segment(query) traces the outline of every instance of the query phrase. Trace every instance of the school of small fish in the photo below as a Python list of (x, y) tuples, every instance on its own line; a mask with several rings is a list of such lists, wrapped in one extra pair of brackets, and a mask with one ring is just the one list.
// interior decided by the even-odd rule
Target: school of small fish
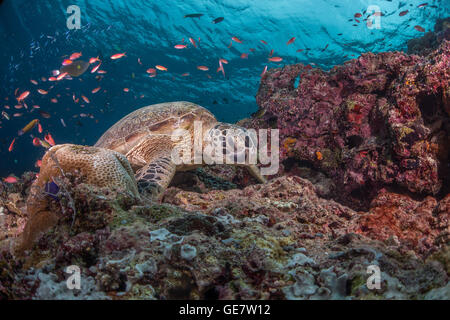
[[(42, 120), (51, 118), (56, 113), (54, 109), (52, 113), (41, 109), (39, 105), (33, 104), (30, 108), (27, 103), (34, 103), (37, 96), (46, 97), (52, 104), (58, 104), (62, 93), (54, 94), (53, 90), (58, 82), (65, 83), (77, 77), (81, 77), (90, 67), (90, 72), (99, 82), (103, 80), (108, 68), (114, 63), (126, 63), (130, 58), (125, 51), (111, 54), (107, 60), (100, 55), (85, 58), (84, 52), (80, 51), (65, 54), (61, 56), (60, 67), (51, 71), (52, 77), (40, 76), (29, 80), (33, 86), (22, 86), (14, 91), (14, 96), (17, 104), (11, 103), (14, 109), (23, 110), (12, 114), (10, 105), (3, 105), (5, 110), (1, 110), (0, 125), (1, 130), (3, 121), (9, 121), (13, 118), (20, 118), (26, 114), (36, 111), (40, 118), (35, 118), (28, 122), (18, 124), (17, 135), (9, 142), (8, 152), (14, 152), (17, 144), (27, 144), (24, 140), (28, 132), (32, 146), (38, 147), (49, 148), (56, 143), (50, 132), (45, 130)], [(174, 42), (171, 46), (182, 55), (184, 51), (199, 49), (202, 42), (200, 38), (191, 37)], [(145, 71), (151, 79), (158, 76), (158, 71), (170, 74), (170, 66), (166, 61), (156, 62), (162, 64), (146, 65), (139, 56), (137, 60), (140, 65), (145, 66)], [(261, 39), (256, 40), (264, 47), (270, 49), (267, 55), (267, 61), (259, 77), (264, 77), (271, 63), (279, 64), (284, 62), (286, 58), (274, 54), (274, 49), (271, 49), (268, 41)], [(38, 41), (32, 41), (30, 59), (41, 49), (41, 45), (56, 42), (56, 37), (41, 35)], [(90, 104), (92, 100), (83, 92), (71, 92), (71, 87), (66, 87), (74, 103), (84, 107), (83, 103)], [(235, 45), (236, 50), (254, 41), (251, 39), (243, 39), (236, 35), (230, 35), (228, 49)], [(213, 68), (225, 78), (227, 74), (224, 65), (228, 65), (229, 61), (224, 58), (217, 58), (218, 66)], [(363, 12), (356, 12), (348, 22), (354, 22), (368, 21), (370, 16)], [(205, 73), (207, 77), (211, 78), (209, 72), (213, 65), (206, 63), (194, 66), (198, 70)], [(286, 37), (286, 46), (295, 47), (299, 42), (299, 36)], [(251, 59), (252, 53), (256, 51), (255, 47), (246, 52), (240, 52), (239, 58), (244, 60)], [(204, 15), (200, 13), (185, 14), (183, 18), (199, 19)], [(87, 113), (74, 114), (73, 118), (95, 118), (92, 114)], [(98, 93), (102, 90), (102, 86), (98, 85), (88, 91), (93, 95)], [(15, 177), (11, 176), (2, 180), (8, 183), (14, 183), (18, 181)], [(222, 17), (217, 17), (210, 22), (217, 25), (226, 19)], [(410, 10), (402, 10), (397, 14), (401, 17), (412, 14)], [(296, 53), (300, 53), (311, 50), (310, 48), (298, 48), (294, 49)], [(60, 118), (61, 125), (65, 128), (72, 124)], [(425, 32), (424, 28), (415, 24), (414, 29), (419, 32)], [(177, 75), (182, 77), (191, 77), (191, 72), (185, 72)], [(125, 87), (122, 91), (126, 93), (133, 92), (132, 88)], [(322, 52), (329, 48), (329, 44), (317, 49)], [(316, 154), (318, 160), (322, 160), (322, 154), (318, 150)], [(416, 8), (425, 8), (429, 3), (422, 3)], [(40, 160), (36, 160), (36, 166), (40, 167)], [(372, 15), (384, 15), (384, 13), (377, 12)], [(37, 132), (42, 138), (34, 135), (37, 127)], [(44, 82), (54, 83), (48, 87)], [(133, 80), (136, 75), (134, 71), (131, 75)], [(67, 40), (69, 35), (67, 31), (65, 35)], [(81, 122), (77, 121), (77, 125), (82, 126)], [(84, 28), (89, 29), (90, 23)], [(18, 64), (13, 67), (18, 70)], [(10, 101), (7, 96), (4, 101)], [(99, 68), (104, 65), (104, 70)], [(104, 88), (103, 93), (108, 92)], [(80, 59), (89, 59), (84, 61)]]

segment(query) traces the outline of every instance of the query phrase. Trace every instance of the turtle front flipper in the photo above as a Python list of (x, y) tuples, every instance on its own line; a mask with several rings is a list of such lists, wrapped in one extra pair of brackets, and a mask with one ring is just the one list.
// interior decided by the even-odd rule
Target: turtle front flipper
[(154, 201), (159, 201), (162, 195), (170, 183), (176, 171), (176, 165), (172, 162), (170, 153), (158, 157), (137, 171), (136, 175), (135, 175), (139, 191), (142, 197)]

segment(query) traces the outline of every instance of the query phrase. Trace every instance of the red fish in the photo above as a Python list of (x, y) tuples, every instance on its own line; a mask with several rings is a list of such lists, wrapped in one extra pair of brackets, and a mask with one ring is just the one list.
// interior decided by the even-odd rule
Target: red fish
[(181, 76), (186, 77), (190, 75), (190, 73), (185, 73), (181, 74)]
[(410, 10), (406, 10), (401, 12), (400, 11), (399, 16), (405, 16), (409, 11)]
[(41, 167), (42, 163), (42, 160), (37, 160), (35, 164), (35, 167)]
[(123, 91), (125, 92), (129, 92), (129, 88), (124, 88)]
[(242, 53), (240, 57), (242, 59), (248, 59), (248, 53)]
[(56, 81), (57, 79), (58, 78), (51, 76), (53, 77), (49, 77), (48, 80), (49, 81)]
[(428, 5), (428, 3), (423, 3), (419, 5), (418, 8), (420, 8), (424, 7)]
[(64, 61), (63, 59), (62, 65), (65, 66), (69, 65), (73, 63), (73, 61), (69, 59), (65, 59)]
[(159, 65), (154, 66), (157, 67), (155, 68), (161, 71), (167, 71), (168, 69), (166, 67)]
[(45, 134), (44, 140), (49, 144), (52, 146), (56, 145), (55, 144), (55, 142), (53, 138), (49, 132), (46, 136)]
[(125, 56), (126, 53), (118, 53), (113, 55), (110, 57), (113, 61), (114, 60), (119, 59)]
[(8, 150), (10, 153), (12, 151), (14, 146), (15, 140), (17, 138), (14, 138), (11, 143)]
[(177, 45), (175, 45), (174, 48), (177, 49), (184, 49), (188, 46), (187, 45), (179, 44)]
[(267, 42), (263, 40), (260, 40), (260, 42), (266, 45), (267, 45)]
[(267, 71), (267, 67), (268, 69), (267, 65), (266, 65), (263, 71), (260, 76), (261, 77), (263, 77)]
[(425, 29), (422, 27), (418, 25), (417, 25), (413, 28), (416, 30), (420, 32), (425, 32)]
[(41, 143), (39, 138), (35, 137), (33, 140), (33, 146), (39, 147), (40, 145), (41, 147)]
[(269, 61), (276, 62), (281, 62), (283, 59), (280, 57), (272, 57), (268, 59)]
[(66, 72), (62, 73), (55, 79), (58, 81), (59, 81), (68, 75), (68, 73)]
[(273, 55), (274, 51), (273, 49), (272, 49), (269, 54), (269, 58), (270, 57)]
[(239, 38), (235, 37), (232, 37), (232, 40), (238, 43), (242, 43), (242, 42)]
[(82, 56), (82, 53), (80, 52), (76, 52), (74, 53), (70, 56), (70, 60), (75, 60)]
[(150, 68), (145, 71), (150, 74), (155, 73), (156, 73), (156, 69), (152, 68)]
[(8, 177), (3, 179), (4, 182), (12, 184), (17, 183), (17, 181), (18, 181), (16, 177), (10, 176)]
[(225, 64), (228, 64), (228, 61), (225, 59), (221, 58), (219, 61)]
[(38, 89), (37, 91), (41, 94), (44, 95), (48, 94), (48, 91), (46, 91), (42, 89)]
[(225, 77), (225, 73), (222, 62), (222, 59), (220, 59), (219, 62), (219, 67), (217, 72), (222, 71), (224, 77)]
[(38, 125), (38, 132), (41, 133), (43, 132), (43, 129), (41, 124), (39, 122)]
[(22, 101), (29, 96), (30, 92), (31, 91), (26, 91), (22, 93), (17, 99), (18, 102), (21, 102)]
[(197, 66), (197, 69), (204, 71), (208, 71), (210, 69), (206, 66)]
[(287, 46), (288, 45), (292, 44), (295, 40), (297, 38), (293, 37), (287, 42)]
[(354, 17), (357, 18), (363, 17), (362, 16), (362, 14), (360, 13), (355, 13)]
[(98, 87), (94, 89), (90, 92), (92, 92), (94, 94), (98, 92), (101, 88), (102, 87)]
[(82, 99), (87, 103), (90, 103), (89, 99), (87, 97), (83, 95), (81, 95)]
[(189, 40), (196, 49), (197, 47), (197, 46), (194, 39), (193, 38), (189, 38)]
[(101, 66), (101, 62), (91, 70), (91, 73), (95, 73), (99, 68)]
[(95, 57), (95, 59), (93, 56), (91, 59), (90, 57), (89, 63), (92, 64), (98, 61), (100, 61), (99, 57)]
[(39, 83), (35, 80), (31, 79), (30, 82), (35, 85), (36, 85)]

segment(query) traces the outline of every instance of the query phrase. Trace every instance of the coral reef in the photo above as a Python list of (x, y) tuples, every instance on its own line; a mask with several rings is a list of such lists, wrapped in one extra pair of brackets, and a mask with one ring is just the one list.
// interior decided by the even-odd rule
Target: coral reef
[[(410, 56), (400, 52), (367, 53), (327, 72), (300, 64), (269, 70), (262, 79), (256, 99), (260, 109), (257, 116), (242, 123), (248, 127), (259, 128), (268, 123), (280, 131), (280, 157), (286, 167), (307, 166), (323, 173), (332, 180), (337, 191), (333, 196), (354, 209), (367, 209), (371, 200), (381, 188), (387, 187), (422, 195), (446, 195), (450, 182), (449, 154), (450, 146), (450, 42), (444, 40), (439, 47), (426, 57)], [(300, 76), (298, 87), (293, 86)]]
[[(443, 40), (439, 47), (426, 56), (411, 56), (397, 52), (374, 54), (368, 53), (328, 72), (299, 64), (271, 70), (263, 77), (257, 100), (261, 109), (253, 118), (241, 121), (241, 125), (257, 128), (280, 128), (282, 170), (265, 184), (258, 184), (242, 167), (214, 166), (177, 174), (159, 202), (148, 202), (139, 196), (131, 167), (125, 157), (112, 151), (90, 147), (67, 145), (53, 147), (44, 157), (39, 175), (27, 172), (14, 184), (0, 183), (0, 299), (417, 299), (450, 299), (450, 192), (449, 157), (450, 105), (449, 72), (450, 42)], [(68, 266), (77, 266), (80, 271), (80, 288), (68, 289)], [(378, 269), (380, 277), (379, 287), (370, 278)], [(81, 162), (73, 163), (74, 152)], [(299, 75), (300, 79), (297, 89), (293, 85)]]
[(428, 54), (433, 50), (437, 48), (444, 39), (450, 41), (450, 17), (442, 19), (438, 19), (434, 27), (434, 31), (430, 31), (426, 33), (423, 37), (409, 40), (407, 44), (408, 46), (408, 54), (413, 54), (424, 55)]
[[(450, 270), (448, 238), (449, 196), (440, 201), (430, 197), (422, 201), (413, 200), (405, 196), (382, 191), (372, 203), (369, 212), (359, 212), (317, 195), (315, 186), (308, 180), (294, 176), (283, 176), (263, 185), (251, 185), (245, 188), (228, 190), (210, 189), (202, 193), (184, 190), (174, 186), (168, 189), (161, 204), (147, 204), (129, 194), (111, 192), (103, 187), (68, 182), (77, 212), (73, 223), (67, 202), (59, 203), (51, 202), (51, 208), (61, 217), (51, 229), (43, 234), (26, 254), (13, 259), (7, 252), (1, 256), (0, 293), (2, 298), (63, 299), (420, 299), (449, 299), (448, 275)], [(81, 288), (71, 290), (66, 287), (67, 278), (66, 267), (77, 265), (81, 271)], [(368, 289), (368, 266), (378, 266), (381, 271), (380, 289)]]

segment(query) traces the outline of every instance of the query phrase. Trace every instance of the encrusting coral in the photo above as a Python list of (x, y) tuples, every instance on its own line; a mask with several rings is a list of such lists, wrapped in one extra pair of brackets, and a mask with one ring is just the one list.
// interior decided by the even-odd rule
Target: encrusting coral
[[(259, 128), (269, 123), (280, 132), (280, 158), (285, 164), (295, 162), (315, 168), (331, 178), (339, 191), (333, 195), (354, 208), (367, 209), (370, 201), (381, 188), (390, 186), (418, 194), (436, 195), (440, 192), (445, 195), (450, 184), (450, 71), (450, 41), (444, 40), (438, 48), (426, 56), (407, 55), (401, 52), (367, 53), (327, 72), (319, 69), (297, 64), (269, 70), (262, 79), (256, 99), (260, 109), (259, 116), (241, 123), (248, 127)], [(296, 78), (300, 78), (298, 87), (294, 86)]]

